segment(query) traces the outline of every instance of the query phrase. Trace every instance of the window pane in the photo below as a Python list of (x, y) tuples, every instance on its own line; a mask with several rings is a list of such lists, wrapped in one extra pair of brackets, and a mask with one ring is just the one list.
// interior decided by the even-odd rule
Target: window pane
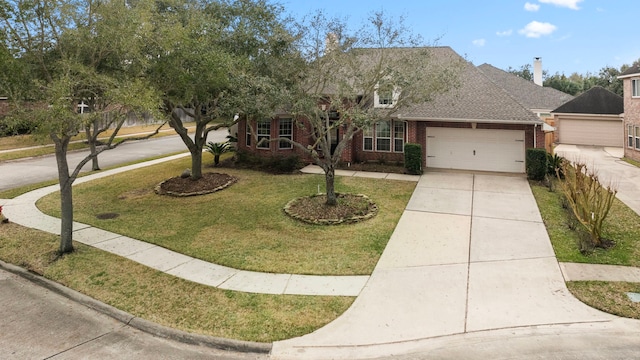
[(246, 126), (246, 146), (251, 146), (251, 139), (252, 137), (250, 125), (249, 121), (247, 119)]
[[(280, 119), (279, 124), (279, 137), (288, 139), (292, 140), (293, 128), (292, 119)], [(294, 146), (290, 143), (285, 141), (279, 141), (279, 149), (290, 149)]]
[(635, 96), (640, 96), (640, 80), (635, 79), (631, 81), (632, 89), (632, 96), (637, 97)]
[(638, 137), (640, 136), (640, 127), (635, 127), (635, 136)]
[(379, 151), (389, 151), (391, 150), (390, 145), (391, 147), (391, 143), (390, 139), (378, 138), (376, 140), (376, 150)]
[[(270, 143), (267, 141), (270, 140), (271, 121), (267, 118), (266, 120), (258, 121), (257, 126), (257, 136), (259, 144), (256, 146), (259, 148), (266, 148), (266, 149), (270, 148)], [(266, 139), (261, 143), (259, 142), (263, 139)]]
[(363, 149), (367, 151), (373, 151), (373, 138), (371, 137), (366, 137), (365, 136), (364, 141)]
[(376, 137), (381, 138), (390, 138), (391, 136), (390, 125), (388, 121), (381, 121), (376, 123)]
[(403, 149), (404, 141), (401, 139), (396, 139), (398, 138), (394, 139), (394, 152), (402, 152), (405, 150)]

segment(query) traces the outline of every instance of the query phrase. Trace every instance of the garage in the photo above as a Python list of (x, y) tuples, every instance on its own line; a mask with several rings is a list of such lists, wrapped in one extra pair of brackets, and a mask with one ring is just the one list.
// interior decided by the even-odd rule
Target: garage
[(525, 173), (525, 132), (521, 130), (506, 130), (455, 128), (427, 127), (426, 132), (427, 137), (426, 152), (426, 168), (457, 169), (483, 171)]
[(586, 115), (579, 116), (566, 114), (560, 114), (556, 116), (556, 125), (559, 132), (558, 141), (564, 144), (622, 147), (624, 134), (622, 119), (618, 116), (610, 117), (600, 116), (599, 118), (595, 116), (590, 117)]
[(595, 86), (579, 96), (552, 111), (558, 135), (557, 139), (559, 143), (565, 144), (622, 147), (624, 142), (623, 120), (621, 116), (624, 112), (624, 101), (622, 97), (599, 86)]

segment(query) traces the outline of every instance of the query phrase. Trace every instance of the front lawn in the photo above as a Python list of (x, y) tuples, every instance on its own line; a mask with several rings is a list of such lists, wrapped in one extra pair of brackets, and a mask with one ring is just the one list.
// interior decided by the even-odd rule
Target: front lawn
[(569, 221), (568, 210), (562, 207), (562, 193), (559, 188), (552, 192), (548, 188), (537, 183), (531, 183), (531, 188), (535, 197), (557, 257), (559, 262), (569, 262), (603, 264), (634, 266), (640, 266), (640, 216), (616, 198), (604, 225), (603, 238), (615, 241), (615, 246), (608, 249), (597, 248), (590, 253), (584, 254), (580, 252), (579, 242), (580, 238), (578, 232), (570, 229), (568, 225)]
[(77, 251), (56, 260), (54, 253), (58, 246), (59, 237), (51, 234), (9, 223), (0, 225), (0, 260), (20, 266), (112, 306), (130, 313), (135, 316), (177, 329), (213, 336), (249, 341), (270, 342), (303, 335), (322, 327), (345, 311), (355, 298), (345, 297), (274, 295), (254, 294), (223, 290), (195, 283), (169, 275), (121, 257), (87, 246), (75, 243)]
[[(283, 208), (288, 201), (294, 198), (313, 194), (324, 189), (324, 176), (303, 174), (287, 175), (273, 175), (244, 169), (216, 168), (215, 171), (227, 173), (238, 178), (238, 182), (225, 190), (209, 195), (179, 198), (154, 194), (153, 188), (163, 180), (178, 175), (190, 165), (189, 157), (147, 168), (132, 171), (80, 185), (74, 188), (75, 220), (117, 233), (152, 243), (207, 261), (239, 269), (265, 272), (328, 275), (360, 275), (372, 272), (412, 193), (416, 183), (374, 179), (343, 177), (336, 177), (336, 188), (338, 192), (364, 193), (380, 207), (376, 217), (357, 224), (332, 226), (308, 225), (292, 219), (285, 215)], [(42, 199), (37, 205), (45, 212), (55, 216), (59, 216), (59, 197), (57, 193)], [(95, 217), (103, 213), (115, 213), (120, 215), (116, 219), (100, 220)]]

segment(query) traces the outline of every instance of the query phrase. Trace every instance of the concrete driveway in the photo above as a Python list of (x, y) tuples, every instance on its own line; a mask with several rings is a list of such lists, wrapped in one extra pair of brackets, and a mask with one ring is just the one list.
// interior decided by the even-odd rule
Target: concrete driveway
[(566, 289), (563, 277), (527, 181), (524, 177), (433, 172), (422, 176), (415, 191), (367, 285), (349, 310), (333, 322), (309, 335), (274, 343), (272, 358), (277, 359), (370, 358), (408, 353), (445, 339), (456, 342), (454, 338), (491, 332), (523, 333), (542, 328), (557, 329), (579, 324), (589, 327), (614, 321), (615, 317), (590, 308), (577, 300)]
[(640, 168), (621, 160), (624, 155), (622, 148), (599, 147), (561, 144), (554, 149), (556, 153), (572, 161), (578, 160), (584, 162), (587, 166), (595, 169), (604, 183), (612, 182), (618, 189), (617, 197), (623, 202), (637, 213), (640, 214)]

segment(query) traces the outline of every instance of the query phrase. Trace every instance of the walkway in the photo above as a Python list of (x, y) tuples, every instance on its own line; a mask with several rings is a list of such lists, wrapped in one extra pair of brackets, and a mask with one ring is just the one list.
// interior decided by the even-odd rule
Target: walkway
[[(266, 273), (245, 271), (210, 263), (163, 248), (149, 243), (96, 228), (86, 224), (75, 222), (73, 240), (118, 255), (160, 271), (194, 282), (227, 290), (257, 293), (295, 295), (358, 296), (370, 276), (322, 276)], [(0, 204), (4, 204), (4, 213), (12, 222), (58, 235), (60, 234), (60, 219), (41, 213), (35, 205), (37, 200), (59, 189), (58, 184), (32, 191), (12, 199), (0, 199)], [(75, 185), (129, 170), (152, 165), (186, 156), (189, 154), (182, 154), (105, 171), (77, 179)], [(417, 181), (420, 176), (344, 171), (338, 171), (337, 175), (371, 177), (411, 181)], [(317, 173), (319, 168), (311, 166), (304, 172)]]

